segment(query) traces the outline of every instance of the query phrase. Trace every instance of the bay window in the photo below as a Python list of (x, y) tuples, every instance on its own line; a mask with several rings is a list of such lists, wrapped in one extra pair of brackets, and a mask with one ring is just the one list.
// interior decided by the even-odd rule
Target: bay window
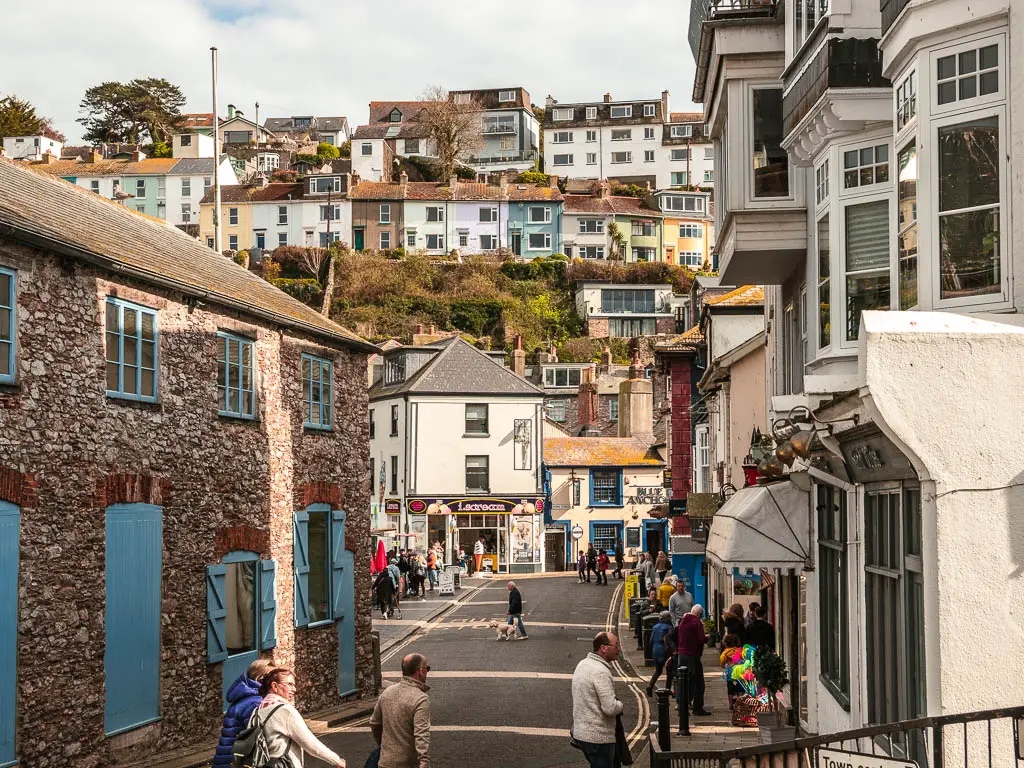
[(831, 287), (830, 236), (829, 215), (825, 214), (817, 223), (817, 244), (818, 266), (817, 280), (818, 284), (818, 349), (823, 349), (831, 345)]
[(755, 88), (753, 92), (752, 114), (753, 118), (753, 143), (752, 152), (754, 187), (753, 192), (754, 198), (789, 197), (788, 166), (788, 155), (781, 145), (783, 134), (783, 93), (781, 88)]
[(845, 213), (846, 342), (856, 341), (859, 336), (860, 318), (862, 310), (890, 309), (889, 204), (887, 198), (846, 206)]
[(913, 141), (898, 153), (898, 237), (897, 241), (898, 257), (899, 309), (906, 310), (918, 305), (917, 277), (918, 273), (917, 256), (918, 252), (917, 243), (918, 218), (917, 207), (917, 154), (916, 145)]

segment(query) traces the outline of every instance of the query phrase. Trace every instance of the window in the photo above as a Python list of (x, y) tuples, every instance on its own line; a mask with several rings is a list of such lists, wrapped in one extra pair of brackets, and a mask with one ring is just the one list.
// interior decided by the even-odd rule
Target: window
[(439, 222), (444, 221), (444, 208), (441, 206), (428, 206), (426, 209), (426, 220), (429, 222)]
[(406, 154), (418, 154), (420, 151), (420, 141), (418, 138), (404, 139), (404, 148)]
[(689, 148), (672, 148), (670, 156), (671, 161), (685, 161), (689, 159)]
[(815, 194), (816, 204), (819, 205), (826, 201), (829, 196), (829, 178), (830, 164), (828, 158), (815, 169)]
[(938, 228), (940, 275), (940, 299), (951, 299), (1000, 293), (1002, 284), (1000, 214), (1000, 154), (999, 116), (991, 115), (939, 128), (937, 136), (938, 170)]
[(255, 414), (254, 375), (254, 344), (252, 340), (221, 332), (217, 334), (218, 352), (218, 405), (220, 415), (252, 418)]
[(406, 233), (406, 244), (408, 248), (415, 248), (416, 244), (416, 234), (417, 234), (415, 229), (408, 229)]
[[(401, 382), (405, 380), (406, 367), (405, 366), (405, 357), (400, 354), (396, 354), (385, 358), (384, 384), (390, 386)], [(397, 434), (397, 406), (393, 406), (392, 413), (392, 435)]]
[(269, 172), (278, 169), (280, 165), (280, 159), (278, 154), (274, 153), (260, 153), (257, 158), (257, 166), (259, 171)]
[(601, 259), (605, 258), (605, 251), (604, 246), (580, 246), (579, 251), (581, 257), (589, 259)]
[(513, 90), (506, 90), (502, 91), (499, 91), (498, 100), (500, 102), (513, 102), (516, 100), (515, 91)]
[(552, 136), (552, 143), (558, 144), (561, 143), (571, 143), (573, 140), (573, 131), (555, 131)]
[(694, 251), (680, 251), (678, 254), (678, 263), (681, 265), (691, 267), (701, 267), (704, 262), (704, 257), (702, 253)]
[(484, 403), (482, 404), (466, 404), (465, 409), (465, 434), (488, 435), (488, 405)]
[(815, 28), (817, 22), (829, 13), (830, 0), (797, 0), (794, 4), (794, 51), (798, 51), (806, 39)]
[(859, 338), (860, 317), (862, 310), (885, 309), (890, 308), (889, 263), (889, 204), (886, 199), (862, 204), (847, 206), (845, 210), (846, 224), (845, 230), (846, 242), (846, 341), (855, 341)]
[(597, 130), (586, 130), (586, 140), (588, 143), (597, 142)]
[(573, 108), (556, 108), (552, 110), (552, 121), (558, 122), (559, 121), (571, 121), (573, 118)]
[(399, 432), (399, 405), (391, 405), (391, 427), (390, 436), (397, 436)]
[(759, 88), (753, 90), (753, 140), (754, 198), (784, 197), (789, 195), (788, 171), (788, 155), (781, 145), (783, 134), (783, 105), (782, 90), (774, 88)]
[(651, 140), (655, 139), (655, 129), (652, 127), (644, 127), (644, 140)]
[(16, 325), (15, 305), (16, 289), (16, 273), (12, 270), (0, 268), (0, 382), (12, 383), (15, 379), (15, 359), (16, 343), (15, 339)]
[(158, 187), (157, 194), (158, 199), (162, 201), (166, 198), (166, 177), (160, 176), (157, 180)]
[(544, 206), (531, 206), (529, 209), (529, 221), (531, 224), (544, 223), (550, 223), (552, 219), (551, 208)]
[[(371, 455), (369, 462), (369, 476), (370, 480), (371, 496), (373, 495), (373, 489), (374, 489), (376, 480), (375, 475), (375, 459)], [(372, 426), (372, 420), (371, 422), (371, 428)]]
[(467, 493), (489, 493), (489, 482), (488, 456), (466, 456), (465, 460), (466, 480), (466, 487)]
[(392, 454), (390, 464), (390, 493), (394, 494), (398, 494), (398, 456)]
[(558, 166), (568, 166), (573, 164), (573, 154), (553, 154), (553, 165)]
[(589, 106), (585, 108), (585, 119), (590, 120), (597, 119), (598, 115), (598, 108), (593, 106)]
[(231, 207), (233, 208), (229, 208), (229, 225), (238, 225), (239, 221), (239, 217), (238, 208)]
[(361, 143), (361, 156), (371, 156), (373, 152), (372, 144), (368, 142)]
[(991, 44), (980, 48), (965, 50), (956, 54), (939, 57), (936, 61), (937, 104), (943, 105), (955, 102), (998, 93), (999, 89), (999, 52), (997, 44)]
[[(314, 626), (331, 621), (345, 619), (346, 583), (345, 572), (351, 573), (353, 556), (345, 547), (345, 513), (339, 510), (331, 510), (327, 504), (314, 504), (305, 510), (294, 513), (293, 528), (295, 627)], [(255, 594), (262, 594), (268, 590), (264, 588)], [(271, 583), (269, 591), (274, 591)]]
[(182, 197), (191, 197), (191, 177), (182, 177), (181, 182), (181, 193)]
[(644, 162), (655, 162), (655, 150), (644, 150)]
[(564, 422), (566, 419), (566, 401), (562, 399), (550, 400), (547, 404), (547, 417), (554, 422)]
[(146, 181), (142, 179), (138, 179), (136, 183), (136, 198), (145, 198), (147, 193), (146, 190)]
[(601, 234), (605, 232), (604, 219), (579, 219), (579, 232), (584, 234), (591, 233)]
[(212, 187), (212, 177), (203, 177), (203, 194), (205, 195)]
[(440, 234), (432, 234), (428, 233), (426, 236), (426, 246), (427, 250), (443, 250), (445, 246), (444, 243), (444, 236)]
[(687, 177), (687, 171), (681, 171), (677, 172), (673, 171), (670, 175), (670, 186), (686, 186), (688, 182)]
[[(369, 410), (369, 439), (375, 439), (375, 411), (372, 407)], [(373, 479), (373, 473), (372, 468), (370, 474)], [(371, 463), (373, 460), (371, 456)]]
[(703, 183), (714, 183), (714, 170), (705, 170), (703, 176)]
[(618, 545), (621, 541), (621, 535), (622, 523), (596, 523), (591, 523), (591, 543), (598, 552), (603, 551), (607, 553), (613, 553)]
[(618, 105), (610, 107), (610, 118), (628, 118), (632, 116), (632, 105)]
[(881, 144), (876, 146), (844, 151), (844, 189), (856, 188), (889, 181), (889, 171), (888, 144)]
[(643, 111), (644, 117), (654, 117), (656, 113), (656, 104), (643, 104)]
[(207, 240), (207, 246), (212, 249), (214, 246), (214, 238), (212, 237), (208, 237)]
[(480, 235), (480, 249), (485, 251), (496, 250), (498, 246), (497, 243), (498, 239), (496, 235)]
[(278, 225), (288, 225), (288, 206), (278, 206)]
[(577, 387), (581, 384), (582, 369), (578, 368), (562, 367), (548, 367), (544, 369), (544, 386), (549, 387)]
[(601, 312), (609, 314), (653, 314), (655, 310), (655, 291), (651, 289), (601, 289)]
[(341, 193), (341, 177), (310, 177), (309, 190), (310, 194), (316, 194)]
[(118, 299), (107, 298), (105, 308), (106, 373), (106, 392), (110, 396), (152, 401), (156, 401), (158, 351), (157, 346), (157, 314), (155, 310), (122, 301)]
[(454, 100), (456, 104), (470, 104), (472, 100), (472, 97), (470, 93), (455, 93), (454, 96)]
[(611, 129), (611, 141), (622, 141), (631, 139), (631, 129)]
[(714, 147), (704, 147), (704, 160), (714, 160)]
[(90, 190), (94, 193), (99, 194), (100, 190), (100, 180), (90, 180)]
[(391, 233), (388, 231), (383, 231), (379, 233), (379, 249), (389, 249), (391, 246)]
[(531, 250), (549, 250), (551, 247), (551, 233), (529, 233), (528, 248)]
[(654, 335), (656, 332), (656, 322), (654, 318), (613, 318), (609, 320), (609, 336), (617, 338), (632, 338), (643, 336)]
[(398, 108), (394, 108), (389, 115), (389, 122), (395, 123), (402, 121), (402, 112)]
[(898, 85), (896, 89), (896, 127), (898, 132), (917, 116), (917, 74), (915, 69), (910, 72)]
[(832, 486), (816, 485), (818, 531), (820, 627), (821, 677), (827, 688), (845, 708), (849, 708), (850, 682), (849, 677), (848, 578), (846, 493)]
[(191, 146), (191, 142), (192, 136), (189, 134), (181, 135), (180, 140), (181, 146), (185, 147), (186, 146)]
[(496, 207), (483, 207), (479, 209), (479, 222), (483, 223), (494, 222), (498, 222), (498, 208)]
[(515, 150), (517, 145), (517, 140), (515, 136), (499, 136), (499, 150)]
[(672, 125), (670, 128), (670, 138), (688, 138), (692, 136), (692, 125)]
[(459, 231), (458, 237), (459, 247), (468, 247), (468, 231)]
[(799, 298), (802, 286), (796, 297), (788, 302), (783, 309), (781, 331), (782, 348), (781, 352), (782, 374), (782, 393), (787, 394), (798, 394), (803, 392), (804, 361), (803, 303)]
[(181, 211), (182, 223), (187, 224), (191, 222), (191, 218), (192, 212), (190, 203), (183, 203), (181, 206)]
[(341, 218), (341, 205), (321, 205), (319, 208), (321, 221), (335, 221)]
[(278, 247), (287, 246), (288, 242), (288, 237), (286, 232), (278, 232)]
[(820, 350), (829, 346), (831, 342), (830, 306), (831, 302), (830, 235), (829, 217), (827, 214), (817, 222), (817, 239), (818, 271), (817, 275), (818, 287), (818, 344)]
[(138, 205), (137, 207), (137, 211), (142, 214), (146, 214), (147, 210), (145, 205)]
[(597, 165), (597, 153), (586, 153), (586, 165)]
[(690, 238), (699, 239), (703, 238), (703, 225), (699, 224), (679, 224), (679, 237), (684, 238)]
[(319, 240), (321, 248), (327, 248), (333, 242), (338, 242), (340, 239), (340, 233), (336, 232), (325, 232), (319, 232)]
[(632, 153), (628, 151), (623, 152), (611, 152), (611, 163), (618, 164), (628, 163), (632, 162)]
[(330, 429), (333, 422), (332, 407), (333, 403), (332, 388), (333, 365), (331, 361), (304, 353), (301, 358), (301, 378), (304, 408), (303, 423), (306, 428)]
[(656, 236), (656, 226), (653, 221), (637, 220), (632, 220), (632, 237), (652, 237)]
[(916, 143), (912, 142), (899, 152), (897, 160), (898, 164), (898, 215), (897, 240), (898, 262), (899, 309), (908, 310), (918, 305), (918, 289), (917, 285), (918, 271), (917, 259), (918, 255), (917, 240), (918, 221), (917, 206), (917, 178)]
[(609, 420), (617, 422), (619, 418), (619, 404), (617, 396), (612, 396), (608, 398), (609, 414)]
[(379, 209), (379, 223), (384, 224), (391, 224), (391, 208), (390, 204), (380, 204)]
[(697, 427), (695, 433), (696, 440), (694, 469), (695, 479), (695, 487), (698, 492), (707, 492), (711, 491), (710, 480), (710, 454), (709, 427), (705, 425), (701, 427)]
[(599, 470), (595, 469), (590, 472), (591, 488), (591, 506), (621, 506), (621, 470)]

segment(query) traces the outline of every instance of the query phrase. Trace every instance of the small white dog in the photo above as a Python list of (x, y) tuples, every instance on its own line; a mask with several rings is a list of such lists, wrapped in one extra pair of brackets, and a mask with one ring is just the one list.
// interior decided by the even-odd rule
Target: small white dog
[(491, 620), (488, 625), (491, 629), (495, 629), (497, 631), (496, 640), (513, 640), (515, 637), (516, 626), (500, 622), (496, 620)]

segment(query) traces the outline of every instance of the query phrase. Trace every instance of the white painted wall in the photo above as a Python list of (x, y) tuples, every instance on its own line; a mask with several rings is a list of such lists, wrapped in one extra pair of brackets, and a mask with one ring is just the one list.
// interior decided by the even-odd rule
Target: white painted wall
[(711, 326), (711, 333), (709, 355), (710, 359), (717, 359), (764, 330), (765, 323), (763, 314), (722, 314), (715, 314)]
[[(669, 302), (673, 295), (672, 287), (665, 285), (648, 285), (585, 283), (575, 291), (575, 302), (579, 315), (584, 318), (592, 314), (610, 314), (602, 312), (601, 305), (602, 289), (624, 289), (655, 290), (655, 312), (649, 314), (669, 314)], [(622, 313), (622, 316), (633, 316), (633, 313)]]
[[(402, 246), (408, 248), (408, 230), (415, 229), (416, 233), (416, 243), (415, 250), (422, 250), (428, 253), (437, 254), (447, 253), (455, 246), (451, 239), (449, 217), (455, 215), (455, 204), (444, 201), (415, 201), (407, 200), (404, 204), (404, 224), (405, 230), (402, 234)], [(444, 239), (444, 248), (427, 249), (427, 235), (441, 235)], [(442, 208), (442, 221), (427, 221), (427, 208)], [(402, 203), (395, 203), (392, 209), (392, 219), (396, 216), (396, 207)]]
[[(385, 156), (383, 139), (353, 139), (351, 150), (352, 167), (353, 173), (358, 174), (361, 180), (368, 181), (380, 181), (382, 177)], [(363, 154), (363, 145), (369, 145), (372, 149), (369, 155)]]
[(42, 160), (44, 155), (48, 152), (56, 158), (60, 158), (63, 146), (62, 142), (40, 135), (35, 136), (4, 136), (3, 147), (10, 158), (15, 159), (36, 161)]
[[(214, 141), (212, 136), (195, 133), (177, 134), (172, 136), (172, 150), (174, 158), (214, 158)], [(188, 146), (183, 145), (186, 136), (189, 142)]]

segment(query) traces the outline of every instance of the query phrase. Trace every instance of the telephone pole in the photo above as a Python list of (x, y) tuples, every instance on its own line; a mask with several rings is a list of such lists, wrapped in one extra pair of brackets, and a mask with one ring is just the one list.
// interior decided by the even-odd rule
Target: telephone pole
[(214, 140), (214, 158), (215, 162), (214, 177), (215, 202), (214, 207), (214, 246), (217, 253), (222, 253), (221, 205), (220, 176), (219, 172), (220, 160), (219, 118), (217, 96), (217, 47), (211, 47), (212, 83), (212, 88)]

